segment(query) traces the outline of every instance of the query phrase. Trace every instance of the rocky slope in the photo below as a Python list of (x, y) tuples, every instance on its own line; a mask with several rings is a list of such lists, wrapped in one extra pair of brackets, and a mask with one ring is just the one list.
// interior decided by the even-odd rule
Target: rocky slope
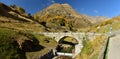
[(97, 24), (105, 21), (109, 19), (107, 16), (101, 16), (103, 17), (97, 16), (90, 16), (82, 14), (83, 17), (88, 20), (93, 24)]

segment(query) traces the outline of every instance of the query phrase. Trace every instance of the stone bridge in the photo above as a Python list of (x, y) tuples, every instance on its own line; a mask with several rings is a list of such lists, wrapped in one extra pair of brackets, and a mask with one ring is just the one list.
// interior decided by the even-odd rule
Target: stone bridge
[(79, 54), (80, 53), (83, 46), (82, 42), (83, 38), (85, 39), (93, 40), (91, 39), (93, 39), (97, 36), (102, 34), (98, 33), (78, 33), (80, 32), (76, 33), (71, 32), (67, 33), (63, 33), (59, 32), (61, 33), (57, 32), (59, 33), (46, 32), (38, 32), (35, 34), (45, 34), (43, 35), (48, 36), (54, 38), (58, 43), (61, 39), (62, 38), (66, 36), (69, 36), (75, 38), (78, 42), (79, 43), (75, 45), (75, 53), (73, 55), (75, 56)]

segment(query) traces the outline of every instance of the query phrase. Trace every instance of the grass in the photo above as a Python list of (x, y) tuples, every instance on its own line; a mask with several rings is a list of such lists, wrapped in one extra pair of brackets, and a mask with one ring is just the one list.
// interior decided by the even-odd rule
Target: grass
[[(80, 55), (78, 57), (81, 59), (97, 59), (99, 55), (102, 45), (103, 45), (106, 38), (107, 37), (102, 35), (97, 37), (92, 41), (84, 40), (83, 41), (84, 45), (83, 43), (84, 46), (82, 50)], [(77, 58), (77, 57), (76, 56), (76, 58)]]
[(11, 28), (23, 31), (27, 31), (31, 32), (35, 31), (36, 32), (42, 31), (40, 32), (44, 31), (44, 27), (43, 27), (39, 24), (27, 23), (17, 23), (19, 22), (13, 23), (15, 22), (11, 23), (7, 22), (6, 23), (2, 22), (4, 23), (0, 22), (1, 26), (0, 24), (0, 27), (4, 27)]
[(68, 53), (72, 53), (72, 49), (75, 47), (66, 47), (68, 48), (63, 48), (60, 52)]
[[(5, 59), (27, 59), (25, 58), (30, 59), (35, 59), (33, 58), (42, 56), (47, 53), (52, 49), (56, 47), (54, 46), (57, 46), (57, 42), (53, 39), (49, 37), (43, 35), (35, 34), (26, 34), (28, 33), (24, 34), (23, 34), (17, 30), (15, 30), (7, 28), (0, 28), (0, 58)], [(41, 50), (29, 52), (22, 52), (20, 48), (19, 47), (18, 42), (25, 42), (23, 41), (27, 39), (28, 40), (32, 40), (37, 39), (38, 42), (39, 40), (39, 45), (46, 47), (45, 48)], [(33, 43), (35, 43), (34, 41)], [(18, 40), (20, 41), (17, 41)], [(27, 42), (26, 43), (27, 45)]]
[(13, 30), (5, 28), (0, 28), (0, 58), (3, 59), (17, 59), (21, 58), (24, 59), (25, 58), (24, 54), (20, 51), (18, 44), (16, 41), (16, 37), (20, 36), (19, 35), (18, 33)]
[[(7, 58), (11, 59), (11, 58), (13, 59), (12, 55), (13, 56), (17, 56), (14, 58), (23, 57), (19, 59), (29, 58), (28, 59), (41, 56), (47, 53), (48, 52), (57, 45), (57, 44), (53, 38), (52, 40), (52, 38), (41, 35), (33, 34), (28, 35), (28, 33), (24, 34), (20, 34), (19, 31), (28, 32), (33, 32), (33, 31), (37, 32), (41, 31), (41, 32), (45, 30), (43, 26), (37, 23), (25, 22), (19, 22), (18, 20), (6, 17), (4, 17), (0, 16), (0, 38), (1, 36), (0, 40), (4, 38), (4, 39), (11, 39), (10, 41), (6, 40), (0, 41), (1, 42), (5, 44), (4, 42), (9, 43), (7, 42), (11, 42), (11, 41), (14, 37), (16, 38), (15, 41), (18, 40), (20, 41), (18, 42), (24, 42), (25, 36), (28, 40), (31, 39), (29, 40), (33, 39), (37, 39), (39, 41), (39, 45), (41, 45), (45, 47), (43, 50), (32, 52), (22, 52), (25, 54), (21, 54), (21, 52), (18, 45), (18, 43), (15, 44), (17, 48), (16, 48), (11, 51), (6, 50), (6, 52), (5, 52), (6, 54), (5, 54), (3, 54), (3, 56), (2, 55), (2, 50), (1, 50), (0, 54), (1, 52), (0, 56), (2, 56), (1, 59), (5, 59)], [(11, 43), (5, 46), (2, 46), (2, 48), (9, 46), (12, 47), (10, 46), (14, 47), (14, 45), (12, 45)], [(10, 54), (9, 53), (11, 53), (16, 54), (14, 55)], [(9, 55), (7, 57), (7, 54), (6, 56), (7, 52)], [(16, 51), (17, 49), (18, 47), (18, 51)], [(34, 36), (35, 38), (32, 37)], [(33, 38), (28, 38), (31, 37)], [(20, 51), (20, 53), (18, 52)], [(4, 34), (1, 34), (2, 33)], [(7, 37), (8, 35), (8, 38)], [(3, 58), (2, 58), (3, 57), (5, 57)]]
[[(0, 28), (0, 58), (3, 59), (24, 59), (28, 58), (26, 59), (32, 59), (30, 58), (34, 59), (34, 57), (38, 57), (42, 56), (48, 52), (49, 52), (53, 47), (54, 49), (57, 44), (55, 40), (49, 37), (43, 35), (31, 34), (24, 32), (24, 33), (20, 31), (14, 29), (6, 28)], [(33, 48), (33, 44), (34, 44), (38, 44), (34, 42), (38, 42), (39, 44), (40, 45), (46, 47), (42, 50), (30, 51), (25, 50), (27, 51), (22, 50), (23, 48), (22, 49), (21, 49), (19, 44), (17, 43), (23, 43), (25, 42), (26, 46), (27, 47), (24, 47), (24, 49), (28, 49), (28, 50), (32, 48), (33, 49), (31, 50), (36, 49), (37, 46), (34, 46)], [(32, 43), (32, 44), (30, 44), (26, 42), (24, 41), (26, 40), (33, 40)], [(26, 48), (29, 47), (32, 46), (31, 48)], [(27, 43), (28, 44), (30, 45), (28, 47)]]
[(36, 39), (38, 39), (40, 45), (44, 46), (45, 48), (39, 51), (33, 52), (26, 52), (27, 59), (34, 59), (44, 55), (49, 52), (49, 51), (57, 46), (57, 42), (53, 39), (49, 37), (45, 36), (41, 34), (33, 34)]
[[(57, 43), (53, 38), (46, 36), (45, 36), (41, 34), (33, 34), (39, 41), (41, 46), (42, 45), (46, 47), (50, 47), (51, 47), (51, 48), (57, 45)], [(52, 46), (50, 46), (50, 45), (51, 45)]]
[[(98, 32), (102, 32), (107, 31), (105, 32), (110, 32), (109, 27), (110, 29), (110, 25), (106, 25), (108, 26), (105, 26), (99, 29)], [(120, 22), (117, 22), (112, 24), (113, 31), (119, 29), (120, 27)]]

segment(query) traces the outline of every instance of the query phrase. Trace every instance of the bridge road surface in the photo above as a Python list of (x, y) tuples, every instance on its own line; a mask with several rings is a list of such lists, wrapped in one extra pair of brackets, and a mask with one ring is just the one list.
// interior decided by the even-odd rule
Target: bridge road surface
[(120, 34), (118, 34), (115, 36), (110, 38), (109, 45), (108, 55), (108, 59), (120, 59)]

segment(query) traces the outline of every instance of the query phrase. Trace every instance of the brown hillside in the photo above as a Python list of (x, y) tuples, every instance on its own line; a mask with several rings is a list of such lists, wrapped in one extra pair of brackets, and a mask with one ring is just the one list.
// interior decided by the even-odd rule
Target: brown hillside
[[(6, 5), (2, 3), (0, 3), (0, 16), (4, 16), (10, 18), (16, 19), (24, 22), (33, 22), (30, 17), (31, 16), (26, 16), (25, 18), (25, 13), (26, 15), (25, 11), (22, 10), (25, 10), (20, 7), (15, 6), (16, 8), (11, 7)], [(21, 12), (21, 13), (20, 14), (20, 12)], [(24, 14), (24, 15), (23, 16), (23, 14)]]
[(77, 31), (78, 29), (87, 27), (91, 25), (91, 22), (83, 17), (73, 9), (70, 5), (66, 4), (56, 4), (58, 3), (54, 4), (46, 8), (40, 12), (36, 13), (34, 16), (34, 18), (48, 29), (48, 31)]
[(2, 3), (0, 3), (0, 29), (1, 27), (4, 28), (2, 27), (6, 28), (10, 28), (18, 30), (27, 31), (45, 31), (45, 28), (41, 25), (33, 20), (32, 16), (31, 16), (26, 13), (25, 14), (25, 10), (23, 8), (15, 6), (8, 6)]

